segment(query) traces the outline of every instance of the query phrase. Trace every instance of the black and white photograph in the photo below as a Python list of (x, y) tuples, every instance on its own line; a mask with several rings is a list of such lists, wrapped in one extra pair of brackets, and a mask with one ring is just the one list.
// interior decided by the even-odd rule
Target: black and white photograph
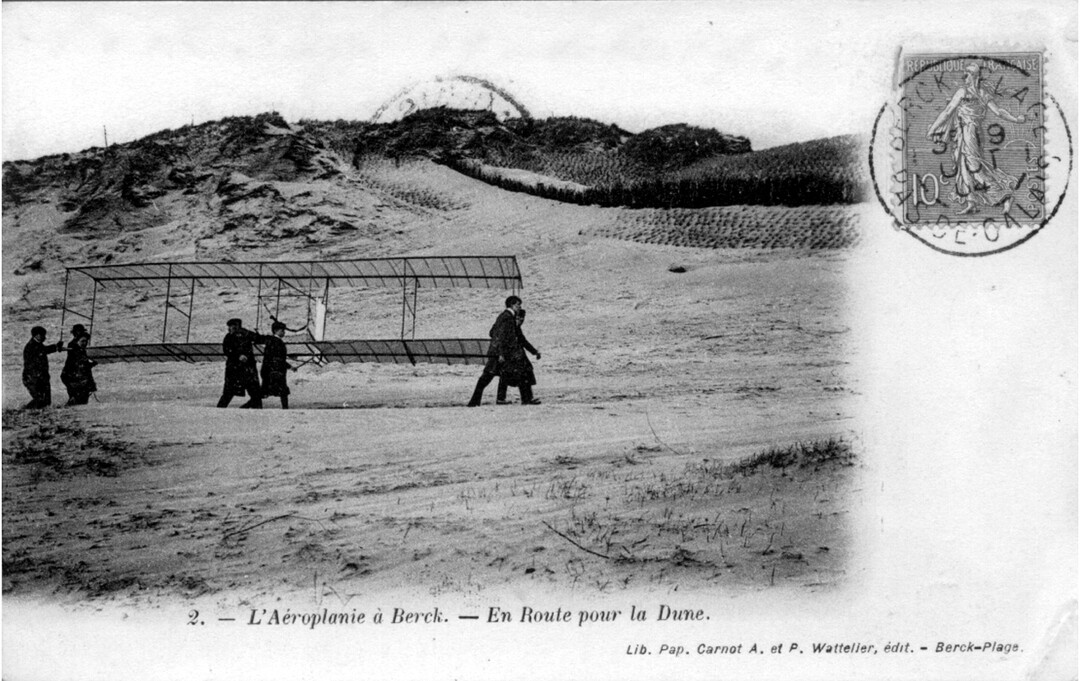
[(6, 2), (2, 4), (2, 675), (7, 679), (921, 679), (1075, 679), (1077, 674), (1077, 9), (1074, 2), (820, 2)]

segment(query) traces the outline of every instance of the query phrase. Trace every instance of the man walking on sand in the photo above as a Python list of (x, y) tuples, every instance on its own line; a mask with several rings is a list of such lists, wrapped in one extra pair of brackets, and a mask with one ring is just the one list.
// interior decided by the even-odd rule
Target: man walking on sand
[(217, 408), (226, 408), (234, 396), (242, 396), (246, 393), (249, 398), (240, 408), (262, 409), (262, 398), (254, 350), (254, 343), (266, 343), (267, 337), (243, 328), (241, 319), (234, 318), (227, 321), (228, 334), (224, 337), (222, 347), (226, 360), (224, 387), (222, 395), (217, 404)]
[[(500, 313), (489, 333), (491, 340), (484, 369), (478, 380), (472, 396), (467, 406), (472, 407), (480, 406), (484, 390), (502, 370), (507, 361), (521, 352), (516, 316), (522, 305), (520, 297), (512, 295), (505, 300), (506, 309)], [(539, 404), (537, 400), (530, 400), (529, 404)]]
[(541, 402), (533, 398), (532, 386), (536, 384), (535, 374), (532, 364), (526, 355), (526, 351), (533, 354), (538, 361), (542, 354), (527, 340), (522, 329), (526, 313), (524, 308), (517, 310), (516, 319), (519, 349), (516, 353), (507, 358), (501, 370), (497, 390), (496, 405), (508, 405), (507, 396), (508, 387), (518, 387), (520, 392), (522, 405), (538, 404)]
[(289, 400), (290, 390), (287, 384), (287, 371), (296, 369), (287, 362), (287, 347), (283, 339), (287, 328), (286, 324), (275, 319), (271, 326), (272, 335), (266, 338), (260, 374), (262, 379), (262, 397), (279, 396), (283, 410), (289, 409)]
[(31, 338), (24, 347), (23, 356), (23, 369), (22, 380), (31, 397), (31, 401), (22, 408), (27, 409), (36, 409), (51, 406), (51, 381), (49, 370), (48, 354), (63, 350), (63, 340), (51, 346), (45, 344), (47, 332), (45, 328), (40, 326), (34, 326), (31, 330)]

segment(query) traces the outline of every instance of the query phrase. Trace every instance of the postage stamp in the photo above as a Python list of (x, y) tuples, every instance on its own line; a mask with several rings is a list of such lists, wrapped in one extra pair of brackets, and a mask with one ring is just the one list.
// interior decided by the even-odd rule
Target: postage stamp
[[(1019, 245), (1048, 223), (1064, 195), (1071, 164), (1071, 136), (1059, 107), (1045, 89), (1045, 60), (1041, 51), (981, 54), (910, 54), (902, 56), (896, 102), (885, 105), (874, 129), (874, 144), (890, 158), (884, 172), (874, 173), (875, 189), (899, 228), (936, 249), (955, 255), (988, 255)], [(1048, 150), (1050, 130), (1062, 132), (1057, 142), (1069, 141), (1060, 149)], [(1050, 183), (1052, 172), (1065, 182)], [(882, 187), (881, 176), (888, 176), (887, 187)]]
[(1042, 123), (1043, 89), (1041, 54), (1028, 54), (969, 58), (920, 54), (905, 59), (904, 68), (908, 76), (903, 82), (904, 158), (910, 199), (903, 203), (906, 224), (934, 223), (945, 219), (955, 222), (981, 222), (987, 218), (1011, 214), (1013, 206), (1028, 220), (1036, 220), (1044, 214), (1044, 186), (1038, 172), (1043, 155), (1044, 127)]

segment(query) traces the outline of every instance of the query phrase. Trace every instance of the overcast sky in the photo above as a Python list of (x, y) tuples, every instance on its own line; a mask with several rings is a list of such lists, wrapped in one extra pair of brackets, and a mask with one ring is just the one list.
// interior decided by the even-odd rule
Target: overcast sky
[(404, 86), (441, 76), (466, 75), (482, 77), (510, 92), (536, 116), (577, 115), (615, 123), (634, 132), (666, 123), (687, 122), (749, 137), (755, 149), (836, 134), (862, 133), (882, 100), (865, 95), (886, 87), (902, 26), (916, 26), (925, 12), (886, 18), (869, 2), (834, 3), (826, 13), (815, 2), (697, 3), (187, 3), (4, 3), (3, 12), (3, 159), (20, 159), (102, 145), (105, 125), (111, 142), (126, 142), (166, 128), (277, 109), (290, 122), (301, 118), (365, 120)]

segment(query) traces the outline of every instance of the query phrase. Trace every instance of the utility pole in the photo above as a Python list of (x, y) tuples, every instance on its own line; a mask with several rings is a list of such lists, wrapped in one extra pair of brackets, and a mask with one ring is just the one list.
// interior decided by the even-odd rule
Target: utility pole
[(106, 151), (108, 149), (108, 145), (107, 130), (105, 125), (103, 125), (104, 142)]

